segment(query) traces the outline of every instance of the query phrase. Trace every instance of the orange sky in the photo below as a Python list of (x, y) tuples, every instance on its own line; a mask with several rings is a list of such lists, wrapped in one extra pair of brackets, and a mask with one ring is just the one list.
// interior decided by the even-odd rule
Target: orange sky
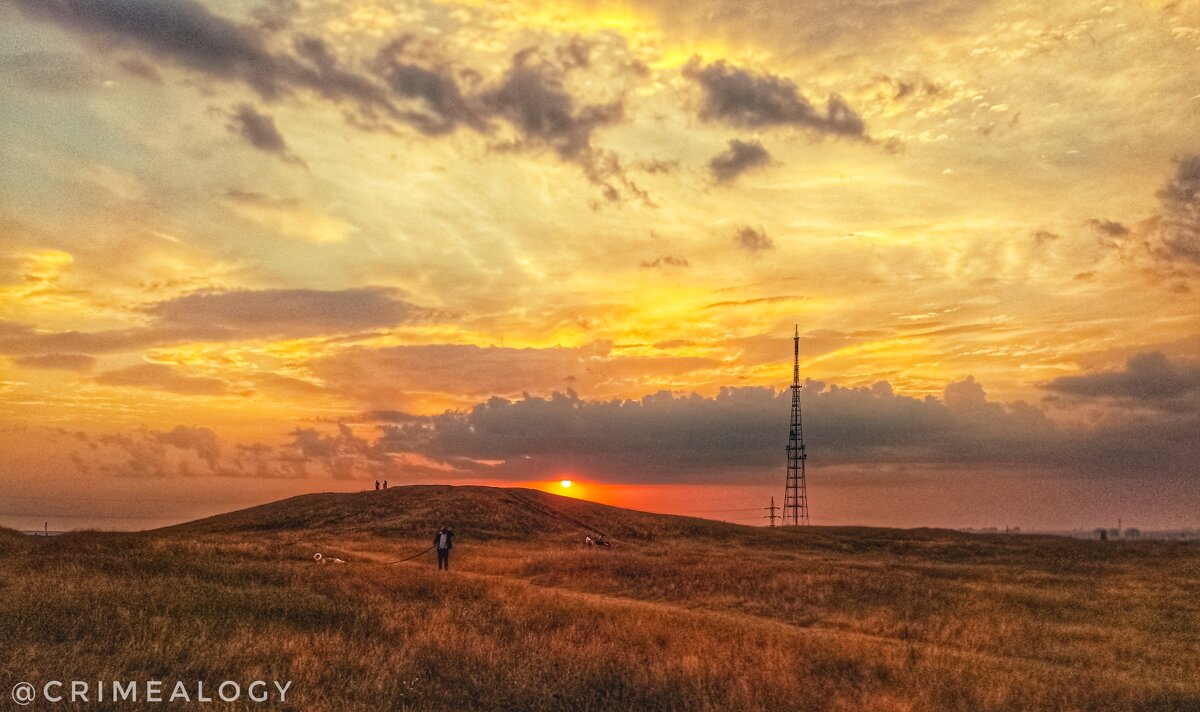
[(791, 328), (799, 323), (815, 523), (1081, 528), (1120, 517), (1148, 526), (1192, 526), (1200, 495), (1193, 435), (1200, 427), (1200, 148), (1194, 127), (1200, 115), (1200, 6), (1165, 2), (800, 3), (524, 2), (259, 0), (227, 3), (15, 0), (0, 6), (0, 126), (6, 139), (0, 178), (0, 524), (138, 528), (304, 491), (364, 489), (378, 476), (405, 482), (554, 482), (564, 471), (602, 502), (751, 521), (782, 488)]

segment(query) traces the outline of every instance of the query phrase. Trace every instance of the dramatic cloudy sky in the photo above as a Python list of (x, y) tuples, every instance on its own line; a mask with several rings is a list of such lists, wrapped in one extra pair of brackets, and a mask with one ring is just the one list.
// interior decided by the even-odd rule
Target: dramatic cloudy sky
[(1149, 528), (1195, 525), (1200, 502), (1200, 4), (1195, 2), (703, 1), (354, 0), (0, 0), (0, 525), (145, 527), (300, 492), (419, 482), (548, 483), (571, 476), (577, 494), (620, 504), (752, 522), (782, 489), (792, 328), (799, 323), (814, 523), (1070, 528), (1124, 522)]

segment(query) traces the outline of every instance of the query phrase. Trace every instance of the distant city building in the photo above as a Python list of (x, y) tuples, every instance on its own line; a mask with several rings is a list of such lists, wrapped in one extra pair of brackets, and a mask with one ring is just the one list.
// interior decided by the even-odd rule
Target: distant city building
[(1129, 539), (1139, 539), (1143, 536), (1140, 530), (1136, 528), (1126, 528), (1124, 531), (1124, 538)]

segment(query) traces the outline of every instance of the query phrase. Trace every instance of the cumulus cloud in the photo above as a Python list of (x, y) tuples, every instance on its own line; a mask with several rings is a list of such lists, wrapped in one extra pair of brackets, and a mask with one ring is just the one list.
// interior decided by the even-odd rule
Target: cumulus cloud
[(334, 479), (351, 479), (357, 476), (373, 476), (388, 472), (389, 458), (376, 446), (354, 433), (349, 425), (338, 423), (334, 433), (325, 433), (313, 428), (297, 428), (292, 432), (289, 447), (299, 461), (307, 465), (317, 464)]
[(1052, 242), (1057, 241), (1061, 236), (1058, 234), (1044, 230), (1039, 230), (1034, 233), (1034, 240), (1036, 245), (1040, 247)]
[(149, 437), (157, 442), (173, 446), (182, 450), (192, 450), (204, 461), (215, 467), (221, 455), (220, 442), (215, 432), (208, 428), (179, 425), (169, 431), (162, 432), (152, 431), (148, 432)]
[(61, 447), (71, 451), (69, 457), (80, 471), (115, 477), (148, 478), (202, 476), (276, 478), (330, 477), (336, 479), (383, 477), (396, 477), (401, 474), (398, 465), (407, 459), (403, 456), (385, 454), (381, 448), (355, 435), (348, 425), (338, 424), (331, 433), (309, 428), (295, 428), (283, 444), (241, 443), (224, 441), (215, 431), (204, 427), (178, 425), (168, 430), (145, 428), (94, 435), (56, 431)]
[(127, 386), (171, 392), (183, 395), (214, 396), (226, 395), (229, 391), (229, 385), (217, 378), (202, 376), (194, 376), (183, 373), (170, 366), (163, 364), (148, 363), (101, 373), (94, 378), (98, 384), (113, 386)]
[(1180, 159), (1175, 175), (1158, 193), (1161, 208), (1159, 229), (1160, 237), (1157, 247), (1161, 255), (1170, 260), (1177, 260), (1200, 267), (1200, 155), (1191, 155)]
[(430, 57), (430, 51), (418, 48), (416, 40), (410, 36), (404, 36), (387, 44), (378, 52), (374, 62), (374, 70), (391, 90), (399, 96), (419, 103), (418, 107), (404, 112), (405, 120), (423, 133), (430, 135), (445, 134), (464, 124), (481, 132), (487, 129), (483, 109), (476, 100), (465, 95), (448, 61)]
[(1087, 222), (1087, 225), (1102, 235), (1112, 238), (1122, 238), (1127, 237), (1130, 233), (1130, 229), (1121, 223), (1106, 219), (1092, 219)]
[(1177, 160), (1173, 176), (1156, 192), (1159, 202), (1157, 210), (1146, 219), (1132, 226), (1106, 219), (1089, 219), (1086, 225), (1096, 233), (1102, 245), (1117, 252), (1125, 259), (1144, 268), (1156, 278), (1179, 279), (1173, 286), (1176, 291), (1189, 292), (1188, 280), (1200, 274), (1200, 155), (1189, 155)]
[(565, 159), (575, 160), (591, 147), (591, 135), (596, 128), (619, 121), (623, 115), (623, 106), (618, 102), (575, 107), (574, 98), (565, 90), (561, 75), (548, 69), (546, 65), (532, 62), (530, 53), (522, 52), (514, 56), (512, 65), (506, 73), (499, 86), (486, 93), (483, 98), (494, 114), (506, 118), (519, 132), (526, 142), (550, 147)]
[(746, 142), (735, 139), (728, 141), (728, 149), (714, 156), (709, 163), (709, 168), (716, 182), (721, 183), (731, 182), (746, 171), (770, 165), (772, 158), (770, 154), (757, 139)]
[(748, 226), (744, 226), (737, 229), (733, 236), (733, 242), (740, 249), (753, 253), (769, 250), (774, 248), (774, 242), (765, 232), (762, 228), (755, 228)]
[(300, 162), (297, 158), (291, 153), (284, 138), (278, 130), (272, 117), (261, 113), (248, 104), (239, 104), (230, 115), (229, 129), (255, 148), (263, 152), (275, 154), (289, 161)]
[(799, 90), (791, 79), (770, 74), (760, 74), (728, 65), (723, 59), (705, 66), (696, 58), (685, 67), (684, 74), (701, 85), (703, 96), (699, 117), (704, 120), (720, 122), (739, 128), (762, 128), (778, 126), (791, 126), (807, 129), (823, 135), (863, 138), (867, 136), (865, 124), (859, 115), (838, 95), (834, 94), (827, 99), (824, 111), (818, 110)]
[(1139, 353), (1128, 360), (1124, 370), (1101, 372), (1059, 377), (1048, 383), (1043, 387), (1055, 393), (1084, 398), (1103, 398), (1126, 399), (1145, 402), (1171, 402), (1188, 395), (1200, 394), (1200, 363), (1181, 364), (1173, 362), (1160, 352)]
[(648, 203), (650, 198), (631, 180), (616, 153), (593, 146), (593, 134), (597, 129), (618, 123), (624, 119), (624, 104), (619, 100), (606, 103), (579, 104), (565, 86), (565, 77), (569, 71), (579, 66), (578, 62), (555, 63), (530, 48), (514, 55), (510, 66), (496, 87), (484, 92), (480, 98), (489, 115), (506, 120), (518, 133), (517, 147), (550, 149), (563, 160), (577, 163), (591, 182), (599, 186), (609, 201), (619, 201), (623, 193), (635, 195)]

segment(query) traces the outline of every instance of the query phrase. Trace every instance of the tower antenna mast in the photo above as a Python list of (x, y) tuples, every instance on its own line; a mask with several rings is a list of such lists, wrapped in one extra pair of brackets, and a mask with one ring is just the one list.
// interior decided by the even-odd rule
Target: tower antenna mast
[(806, 482), (805, 464), (807, 456), (803, 436), (800, 395), (801, 385), (799, 378), (799, 337), (797, 323), (794, 338), (794, 352), (791, 413), (789, 439), (786, 450), (788, 459), (786, 485), (782, 520), (784, 525), (803, 526), (809, 524), (809, 515)]

